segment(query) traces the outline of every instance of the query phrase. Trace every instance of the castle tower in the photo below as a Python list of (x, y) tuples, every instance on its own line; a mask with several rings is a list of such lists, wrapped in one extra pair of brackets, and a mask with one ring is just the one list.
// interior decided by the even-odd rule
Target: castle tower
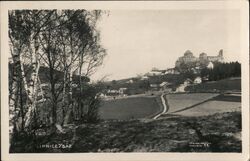
[(207, 54), (203, 52), (203, 53), (200, 54), (199, 57), (200, 60), (207, 60)]
[(222, 48), (219, 52), (219, 53), (218, 57), (220, 62), (223, 62), (224, 60), (223, 54), (223, 50)]
[(219, 56), (223, 58), (223, 50), (222, 48), (219, 52)]
[(188, 50), (184, 53), (184, 57), (193, 57), (193, 53), (189, 50)]

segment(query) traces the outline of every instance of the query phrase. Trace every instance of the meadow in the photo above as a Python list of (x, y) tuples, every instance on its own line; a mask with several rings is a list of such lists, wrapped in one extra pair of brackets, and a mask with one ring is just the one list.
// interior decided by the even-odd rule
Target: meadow
[(194, 117), (212, 115), (218, 113), (241, 111), (241, 96), (235, 96), (224, 94), (202, 93), (193, 93), (191, 94), (171, 94), (166, 96), (168, 100), (169, 109), (170, 109), (166, 115), (171, 116), (192, 116)]
[[(210, 93), (191, 93), (189, 94), (177, 94), (167, 95), (170, 107), (175, 108), (171, 111), (181, 110), (179, 112), (162, 115), (159, 119), (154, 120), (150, 116), (159, 112), (162, 108), (158, 99), (160, 97), (138, 97), (112, 100), (103, 102), (100, 108), (100, 112), (102, 120), (98, 124), (92, 123), (68, 126), (64, 127), (66, 133), (60, 133), (56, 135), (42, 136), (37, 136), (35, 144), (31, 139), (25, 140), (25, 151), (22, 144), (19, 144), (14, 147), (12, 152), (22, 153), (31, 152), (39, 153), (40, 152), (54, 153), (83, 152), (241, 152), (241, 113), (240, 109), (241, 97), (235, 97), (231, 100), (231, 96), (214, 94)], [(69, 144), (71, 148), (43, 148), (39, 145), (52, 145), (62, 143)], [(195, 107), (186, 109), (187, 105)], [(201, 146), (198, 147), (194, 146), (197, 144)], [(173, 105), (175, 100), (176, 107)], [(23, 139), (19, 142), (24, 142)]]
[(101, 107), (99, 108), (99, 112), (101, 119), (116, 119), (120, 120), (133, 119), (152, 117), (161, 111), (161, 102), (160, 102), (158, 97), (133, 97), (135, 98), (118, 99), (110, 100), (101, 102)]
[(198, 105), (193, 108), (176, 113), (174, 113), (183, 116), (201, 116), (212, 115), (218, 113), (228, 112), (241, 111), (241, 104), (240, 102), (236, 102), (220, 101), (211, 100), (211, 101), (206, 102), (202, 104)]
[(179, 94), (170, 94), (166, 95), (166, 96), (168, 103), (169, 108), (170, 106), (168, 113), (171, 113), (185, 108), (199, 103), (205, 101), (218, 95), (217, 93), (183, 93)]

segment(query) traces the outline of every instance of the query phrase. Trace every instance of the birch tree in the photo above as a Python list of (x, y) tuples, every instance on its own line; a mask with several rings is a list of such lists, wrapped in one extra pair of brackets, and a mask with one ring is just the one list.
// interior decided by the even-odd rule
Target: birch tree
[[(31, 122), (34, 113), (36, 108), (36, 103), (38, 83), (38, 74), (40, 65), (38, 58), (39, 47), (38, 36), (48, 22), (48, 18), (51, 16), (51, 12), (47, 11), (29, 10), (17, 10), (9, 12), (9, 28), (10, 48), (12, 55), (13, 65), (15, 68), (16, 74), (13, 75), (13, 83), (12, 88), (17, 89), (16, 87), (18, 82), (22, 82), (27, 95), (28, 100), (25, 105), (27, 112), (25, 113), (25, 117), (22, 123), (24, 123), (25, 127), (28, 128)], [(30, 59), (30, 64), (26, 62), (26, 64), (29, 64), (31, 69), (31, 73), (29, 77), (26, 77), (23, 66), (25, 62), (24, 63), (23, 59), (28, 52)], [(16, 94), (15, 89), (10, 95), (10, 110), (12, 110), (13, 103), (17, 103), (16, 98), (15, 100)], [(19, 117), (19, 111), (21, 110), (15, 109), (15, 117)], [(16, 119), (9, 118), (12, 120), (16, 123)]]
[[(20, 115), (20, 112), (24, 112), (23, 106), (19, 106), (17, 98), (20, 93), (18, 93), (18, 88), (19, 90), (22, 86), (23, 80), (24, 79), (22, 75), (22, 65), (21, 58), (24, 51), (29, 42), (29, 37), (31, 33), (29, 24), (27, 18), (26, 20), (27, 11), (22, 11), (24, 12), (18, 11), (9, 11), (9, 43), (13, 69), (12, 80), (9, 81), (13, 82), (10, 84), (9, 103), (10, 123), (9, 128), (10, 126), (10, 136), (12, 136), (13, 128), (14, 128), (19, 131), (18, 124), (18, 119)], [(23, 121), (23, 116), (22, 119)]]
[[(67, 123), (69, 114), (73, 112), (77, 113), (76, 119), (82, 119), (83, 103), (84, 98), (82, 93), (85, 89), (83, 87), (83, 79), (90, 76), (102, 62), (106, 52), (100, 44), (100, 34), (96, 27), (96, 24), (101, 15), (101, 11), (71, 10), (24, 10), (20, 11), (9, 11), (9, 32), (10, 44), (13, 64), (13, 68), (12, 80), (10, 86), (10, 97), (9, 101), (11, 118), (10, 127), (13, 128), (19, 117), (22, 116), (21, 127), (28, 131), (32, 131), (33, 124), (36, 120), (38, 91), (42, 90), (39, 75), (40, 65), (47, 69), (47, 82), (49, 85), (49, 90), (45, 92), (49, 94), (49, 100), (45, 101), (50, 103), (51, 124), (53, 128), (58, 122), (58, 111), (62, 110), (63, 114), (62, 121)], [(78, 85), (80, 93), (74, 101), (72, 96), (74, 91), (73, 88), (73, 77), (77, 76), (79, 78)], [(19, 106), (18, 101), (22, 103), (23, 97), (22, 88), (27, 99), (23, 105)], [(62, 101), (64, 103), (63, 107), (60, 106)], [(25, 70), (26, 67), (30, 70)], [(78, 102), (75, 100), (81, 100)]]
[(79, 87), (79, 94), (77, 97), (78, 99), (76, 100), (77, 104), (75, 109), (76, 109), (77, 114), (76, 116), (78, 120), (83, 118), (83, 114), (82, 114), (84, 103), (84, 99), (82, 91), (84, 90), (83, 88), (83, 84), (82, 77), (89, 77), (94, 71), (98, 66), (100, 66), (106, 53), (106, 51), (101, 47), (100, 42), (100, 36), (99, 31), (98, 31), (96, 26), (97, 22), (100, 18), (101, 12), (96, 10), (92, 11), (85, 11), (83, 10), (79, 12), (78, 17), (80, 18), (74, 19), (73, 20), (73, 26), (77, 26), (77, 28), (72, 28), (75, 32), (75, 36), (74, 36), (79, 43), (78, 42), (78, 46), (79, 52), (75, 53), (78, 57), (77, 63), (78, 63), (76, 70), (78, 73), (79, 79), (78, 83)]

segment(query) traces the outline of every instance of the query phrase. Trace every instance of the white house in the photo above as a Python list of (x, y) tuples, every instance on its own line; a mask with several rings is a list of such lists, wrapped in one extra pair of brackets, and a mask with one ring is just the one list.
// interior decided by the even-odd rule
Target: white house
[(119, 88), (119, 90), (118, 90), (120, 95), (124, 95), (124, 92), (128, 89), (126, 88)]
[(214, 68), (214, 64), (211, 62), (209, 62), (209, 65), (208, 63), (207, 68), (212, 69)]
[(193, 83), (195, 84), (199, 84), (203, 82), (202, 81), (201, 77), (196, 77)]
[(183, 84), (179, 84), (181, 85), (175, 89), (177, 90), (174, 92), (185, 92), (185, 87), (187, 86)]
[(168, 91), (172, 90), (168, 87), (170, 84), (171, 83), (165, 81), (163, 82), (159, 85), (161, 90), (164, 91)]
[(131, 83), (135, 82), (131, 79), (126, 82), (127, 83)]
[(158, 84), (150, 84), (150, 87), (153, 88), (158, 88), (159, 87)]
[(161, 83), (160, 86), (161, 87), (165, 86), (169, 84), (169, 83), (165, 81)]
[(141, 80), (145, 80), (149, 79), (148, 76), (143, 76), (142, 75)]
[(190, 85), (191, 82), (192, 84), (192, 80), (191, 79), (187, 79), (182, 83), (184, 84), (180, 84), (179, 87), (177, 87), (175, 92), (185, 92), (185, 88), (189, 85)]
[(174, 68), (170, 68), (166, 70), (165, 74), (181, 74)]
[(157, 76), (162, 75), (164, 74), (160, 71), (151, 71), (147, 73), (147, 76)]
[(186, 85), (188, 85), (192, 83), (192, 80), (188, 78), (188, 79), (185, 80), (183, 84)]

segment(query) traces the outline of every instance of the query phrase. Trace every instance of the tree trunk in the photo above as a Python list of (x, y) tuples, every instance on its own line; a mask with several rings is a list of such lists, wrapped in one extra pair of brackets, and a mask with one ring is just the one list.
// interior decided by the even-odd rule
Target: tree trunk
[(72, 114), (73, 105), (72, 90), (72, 84), (73, 72), (72, 74), (71, 69), (70, 67), (69, 74), (69, 92), (68, 96), (69, 104), (66, 114), (64, 118), (64, 125), (67, 125), (69, 122), (70, 115)]
[(83, 104), (82, 99), (83, 99), (82, 96), (82, 89), (83, 91), (82, 86), (82, 81), (81, 76), (82, 78), (82, 72), (83, 58), (83, 54), (81, 54), (79, 62), (79, 79), (80, 93), (80, 98), (79, 102), (80, 106), (79, 107), (79, 111), (80, 119), (82, 119)]
[(20, 57), (20, 62), (21, 70), (22, 80), (24, 85), (24, 89), (28, 97), (29, 97), (30, 90), (29, 92), (29, 90), (27, 81), (25, 76), (24, 67), (22, 59), (22, 57)]
[(32, 69), (31, 78), (29, 82), (29, 87), (28, 85), (29, 90), (28, 95), (30, 99), (30, 103), (28, 105), (28, 111), (25, 116), (25, 127), (28, 128), (34, 116), (34, 113), (36, 109), (38, 85), (38, 74), (40, 66), (38, 61), (37, 59), (38, 45), (37, 38), (36, 38), (32, 36), (31, 45), (32, 62)]
[[(72, 96), (72, 87), (73, 73), (72, 66), (69, 66), (67, 75), (69, 75), (68, 78), (69, 78), (67, 83), (69, 87), (68, 98), (68, 110), (67, 108), (63, 123), (65, 125), (67, 125), (69, 122), (70, 115), (72, 114), (73, 103)], [(69, 59), (70, 61), (71, 63), (73, 59), (73, 57), (72, 52), (71, 51)]]
[(12, 141), (13, 131), (16, 126), (15, 124), (18, 122), (18, 117), (20, 110), (17, 100), (17, 97), (19, 93), (19, 91), (18, 91), (21, 79), (21, 65), (20, 58), (21, 50), (21, 46), (16, 44), (12, 44), (13, 46), (11, 50), (13, 62), (13, 74), (12, 78), (13, 80), (12, 85), (12, 89), (10, 94), (9, 95), (9, 125), (10, 137), (10, 141)]

